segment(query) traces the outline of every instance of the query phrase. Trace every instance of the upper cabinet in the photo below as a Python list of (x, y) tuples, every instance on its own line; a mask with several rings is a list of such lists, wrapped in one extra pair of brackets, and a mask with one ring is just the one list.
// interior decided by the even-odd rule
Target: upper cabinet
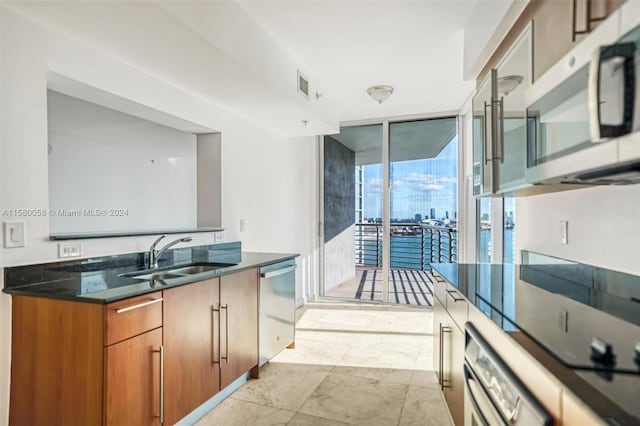
[(536, 80), (565, 55), (578, 42), (593, 30), (616, 9), (622, 4), (624, 0), (542, 0), (532, 5), (533, 9), (531, 18), (534, 22), (533, 41), (533, 79)]
[(621, 1), (552, 0), (531, 2), (491, 58), (480, 77), (473, 103), (473, 192), (475, 196), (525, 196), (595, 185), (631, 184), (640, 182), (637, 165), (640, 160), (640, 117), (632, 117), (639, 94), (632, 94), (635, 80), (633, 67), (639, 54), (640, 2), (633, 0), (619, 8)]
[(473, 157), (474, 195), (478, 196), (499, 194), (526, 186), (525, 176), (526, 164), (526, 108), (524, 94), (531, 84), (532, 30), (529, 24), (505, 56), (481, 83), (473, 100)]

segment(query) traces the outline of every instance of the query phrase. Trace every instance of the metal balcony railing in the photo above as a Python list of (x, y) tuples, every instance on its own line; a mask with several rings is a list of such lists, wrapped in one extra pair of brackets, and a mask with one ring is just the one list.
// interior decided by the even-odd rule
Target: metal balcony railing
[[(390, 227), (390, 268), (399, 268), (425, 270), (430, 270), (431, 263), (457, 263), (457, 229), (441, 226), (435, 226), (417, 223), (393, 223)], [(382, 224), (374, 223), (356, 223), (355, 228), (355, 265), (382, 267), (382, 241), (383, 235)]]

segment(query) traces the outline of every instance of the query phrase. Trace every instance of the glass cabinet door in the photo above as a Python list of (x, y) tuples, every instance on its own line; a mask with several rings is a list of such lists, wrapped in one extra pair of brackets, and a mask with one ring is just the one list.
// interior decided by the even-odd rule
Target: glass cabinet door
[(492, 124), (491, 113), (492, 96), (491, 73), (480, 85), (473, 99), (473, 196), (489, 195), (492, 191), (492, 178), (490, 148), (491, 144)]
[(493, 177), (498, 180), (498, 192), (514, 189), (525, 184), (526, 156), (526, 108), (524, 94), (531, 84), (532, 67), (531, 62), (532, 38), (530, 26), (520, 37), (497, 68), (497, 87), (500, 130), (496, 159), (499, 163), (498, 176)]

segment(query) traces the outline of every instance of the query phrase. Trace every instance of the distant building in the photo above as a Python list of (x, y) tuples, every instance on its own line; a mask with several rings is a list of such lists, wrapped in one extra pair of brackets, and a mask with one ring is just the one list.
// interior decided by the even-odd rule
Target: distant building
[(448, 209), (445, 213), (445, 218), (448, 219), (449, 219), (449, 214)]
[(416, 223), (417, 221), (418, 223), (422, 221), (422, 215), (418, 213), (416, 213), (414, 218)]
[(434, 219), (436, 218), (435, 213), (435, 208), (431, 208), (430, 211), (430, 219)]

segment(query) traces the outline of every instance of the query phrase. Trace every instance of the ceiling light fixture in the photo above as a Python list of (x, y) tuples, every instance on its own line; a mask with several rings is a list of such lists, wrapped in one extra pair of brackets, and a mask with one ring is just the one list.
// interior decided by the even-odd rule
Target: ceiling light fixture
[(394, 90), (393, 86), (385, 85), (376, 85), (367, 89), (367, 93), (376, 101), (380, 104), (386, 100), (390, 97)]
[(520, 85), (524, 79), (523, 76), (517, 75), (510, 75), (508, 76), (500, 77), (498, 80), (498, 92), (506, 97), (508, 95)]

